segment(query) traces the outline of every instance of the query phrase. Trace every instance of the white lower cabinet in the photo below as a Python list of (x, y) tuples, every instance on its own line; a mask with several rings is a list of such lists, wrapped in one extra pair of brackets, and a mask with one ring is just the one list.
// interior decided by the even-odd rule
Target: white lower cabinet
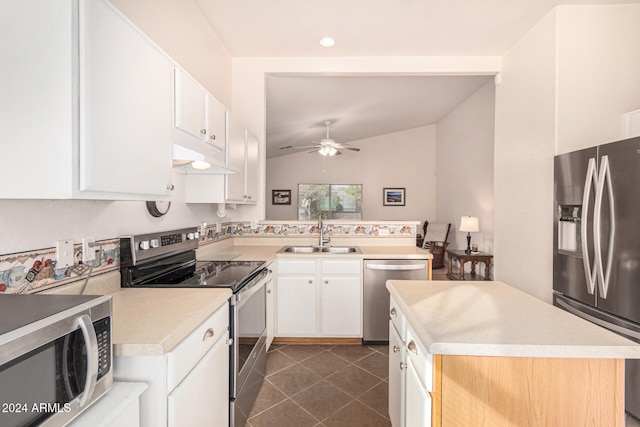
[(392, 320), (389, 320), (389, 394), (388, 409), (392, 427), (399, 427), (404, 426), (405, 406), (404, 408), (405, 398), (406, 364), (406, 355), (405, 344), (399, 333), (396, 329)]
[(279, 259), (277, 269), (277, 289), (276, 302), (277, 308), (276, 335), (282, 337), (362, 337), (362, 260), (346, 260), (306, 258), (304, 259)]
[(225, 343), (228, 333), (212, 347), (191, 372), (175, 389), (168, 397), (168, 426), (173, 427), (202, 425), (207, 426), (228, 426), (229, 409), (228, 405), (229, 391), (228, 383), (229, 377), (229, 348)]
[(407, 363), (406, 386), (406, 408), (406, 427), (431, 427), (431, 399), (429, 393), (423, 385), (414, 366), (413, 362), (410, 359)]
[(392, 296), (390, 302), (389, 369), (389, 415), (393, 427), (430, 427), (432, 423), (432, 412), (433, 408), (432, 395), (434, 395), (434, 374), (433, 357), (416, 338), (416, 334), (408, 324), (404, 315), (399, 309)]
[(228, 426), (229, 419), (229, 305), (225, 304), (196, 328), (169, 352), (161, 355), (122, 356), (114, 358), (114, 379), (118, 381), (130, 381), (145, 382), (148, 386), (140, 401), (140, 426), (147, 427), (169, 426), (175, 427), (191, 425)]

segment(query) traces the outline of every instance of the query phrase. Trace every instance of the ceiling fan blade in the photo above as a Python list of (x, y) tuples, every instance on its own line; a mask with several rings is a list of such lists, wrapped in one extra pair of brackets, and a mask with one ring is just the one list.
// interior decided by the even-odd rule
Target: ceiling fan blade
[(359, 148), (349, 147), (344, 147), (340, 148), (343, 149), (359, 152), (360, 150)]
[(355, 151), (360, 151), (360, 149), (358, 148), (353, 147), (341, 144), (334, 144), (333, 146), (338, 149), (345, 149)]
[(319, 148), (316, 149), (308, 152), (308, 153), (312, 153), (317, 152), (321, 149)]

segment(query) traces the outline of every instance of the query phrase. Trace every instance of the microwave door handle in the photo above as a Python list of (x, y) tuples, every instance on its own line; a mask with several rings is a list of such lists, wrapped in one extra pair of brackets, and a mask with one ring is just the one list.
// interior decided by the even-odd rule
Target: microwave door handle
[[(596, 269), (598, 281), (598, 289), (601, 298), (606, 299), (608, 291), (612, 263), (615, 223), (613, 191), (608, 156), (604, 155), (601, 159), (601, 164), (598, 176), (598, 183), (596, 191), (596, 199), (594, 209), (595, 213), (594, 220), (594, 245), (596, 256)], [(603, 260), (600, 231), (601, 219), (602, 200), (605, 189), (605, 183), (609, 199), (609, 208), (610, 224), (606, 264)]]
[(98, 348), (97, 339), (91, 318), (85, 314), (78, 318), (77, 322), (82, 332), (87, 350), (87, 373), (85, 383), (84, 391), (80, 399), (79, 405), (82, 407), (91, 400), (96, 386), (98, 370)]
[[(595, 291), (596, 279), (596, 267), (592, 269), (587, 242), (588, 237), (587, 228), (589, 209), (589, 203), (592, 187), (592, 185), (596, 185), (596, 198), (597, 196), (597, 171), (595, 163), (595, 158), (590, 158), (588, 162), (587, 170), (583, 195), (582, 211), (580, 220), (581, 224), (581, 243), (583, 247), (583, 263), (588, 294), (593, 295)], [(594, 224), (598, 211), (594, 209)], [(594, 245), (595, 243), (595, 236), (594, 238)]]

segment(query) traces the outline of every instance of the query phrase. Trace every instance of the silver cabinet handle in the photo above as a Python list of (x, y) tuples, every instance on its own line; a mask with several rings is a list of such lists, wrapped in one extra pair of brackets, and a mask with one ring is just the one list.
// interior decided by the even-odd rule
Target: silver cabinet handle
[(206, 135), (207, 131), (206, 129), (201, 129), (200, 132), (202, 135)]
[(407, 349), (417, 355), (418, 353), (418, 351), (416, 343), (412, 340), (407, 344)]
[(392, 308), (391, 307), (390, 314), (390, 315), (394, 317), (397, 316), (397, 312), (395, 308), (396, 307)]
[(172, 184), (168, 184), (166, 187), (167, 189), (172, 191), (173, 189), (174, 191), (175, 186)]
[(394, 353), (398, 353), (400, 351), (400, 347), (395, 345), (393, 347), (393, 351)]
[(216, 136), (215, 135), (211, 135), (210, 138), (211, 140), (215, 140), (216, 138)]
[(233, 338), (230, 338), (226, 340), (226, 344), (229, 346), (233, 345)]
[(204, 341), (213, 337), (215, 334), (214, 330), (212, 328), (208, 328), (210, 329), (207, 329), (202, 339), (202, 341)]
[(309, 279), (311, 280), (308, 280), (308, 283), (311, 284), (313, 283), (313, 280)]
[(400, 370), (405, 370), (407, 368), (407, 364), (402, 362), (400, 364)]

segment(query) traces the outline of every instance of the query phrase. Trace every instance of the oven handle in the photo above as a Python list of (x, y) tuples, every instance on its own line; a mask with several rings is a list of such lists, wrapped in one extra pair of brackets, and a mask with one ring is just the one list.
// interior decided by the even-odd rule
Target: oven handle
[(231, 300), (231, 305), (235, 305), (240, 306), (254, 294), (260, 290), (266, 283), (266, 277), (269, 273), (268, 268), (264, 268), (254, 273), (248, 280), (250, 281), (236, 294), (235, 294)]

